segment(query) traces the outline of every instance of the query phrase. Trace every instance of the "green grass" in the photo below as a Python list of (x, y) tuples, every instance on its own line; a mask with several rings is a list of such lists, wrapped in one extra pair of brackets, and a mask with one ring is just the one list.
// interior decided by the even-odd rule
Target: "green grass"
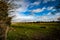
[[(52, 31), (55, 31), (54, 28), (59, 29), (60, 27), (59, 23), (16, 23), (18, 24), (13, 24), (10, 26), (14, 28), (14, 30), (10, 30), (8, 33), (8, 38), (6, 39), (10, 40), (48, 40), (45, 38), (49, 38), (47, 37), (48, 35), (51, 40), (54, 40), (51, 38), (50, 37), (51, 34), (51, 37), (54, 32)], [(56, 39), (58, 39), (57, 37)], [(54, 38), (55, 40), (55, 37)], [(42, 38), (43, 38), (44, 39), (42, 39)]]

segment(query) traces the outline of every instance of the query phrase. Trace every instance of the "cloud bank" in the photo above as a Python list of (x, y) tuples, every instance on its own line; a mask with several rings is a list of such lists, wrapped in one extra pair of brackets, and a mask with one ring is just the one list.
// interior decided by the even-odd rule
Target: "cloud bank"
[[(56, 13), (55, 15), (52, 15), (52, 13), (51, 13), (52, 11), (57, 11), (54, 9), (54, 5), (52, 6), (47, 7), (42, 4), (43, 6), (40, 8), (41, 5), (41, 1), (39, 0), (32, 3), (31, 3), (29, 1), (27, 2), (25, 0), (16, 0), (12, 2), (11, 4), (14, 4), (15, 7), (19, 7), (15, 9), (9, 10), (9, 12), (10, 13), (9, 16), (15, 16), (15, 17), (13, 17), (12, 22), (36, 22), (36, 21), (58, 21), (57, 18), (60, 17), (60, 13)], [(54, 2), (55, 0), (43, 0), (43, 3), (46, 3), (51, 1)], [(26, 14), (24, 14), (25, 12), (30, 12), (30, 14), (32, 14), (32, 15), (26, 15)], [(37, 13), (37, 15), (39, 15), (39, 14), (43, 14), (43, 11), (45, 15), (40, 15), (40, 16), (33, 15), (34, 14)], [(33, 8), (31, 10), (29, 8)], [(45, 4), (45, 5), (48, 5), (48, 4)], [(47, 11), (47, 12), (44, 12), (44, 11)], [(11, 11), (13, 11), (12, 13)], [(26, 13), (29, 14), (29, 13)], [(47, 12), (49, 12), (47, 13)], [(42, 13), (41, 12), (42, 12)]]

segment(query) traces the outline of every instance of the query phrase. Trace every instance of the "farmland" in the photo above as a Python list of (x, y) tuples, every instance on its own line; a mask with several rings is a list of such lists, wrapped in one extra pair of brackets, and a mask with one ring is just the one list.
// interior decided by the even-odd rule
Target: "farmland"
[(50, 24), (50, 22), (44, 23), (40, 22), (42, 23), (34, 23), (30, 22), (32, 23), (15, 23), (11, 24), (12, 29), (10, 30), (9, 30), (7, 38), (7, 40), (60, 40), (59, 36), (60, 38), (60, 31), (59, 33), (60, 29), (60, 23), (55, 22), (51, 22)]

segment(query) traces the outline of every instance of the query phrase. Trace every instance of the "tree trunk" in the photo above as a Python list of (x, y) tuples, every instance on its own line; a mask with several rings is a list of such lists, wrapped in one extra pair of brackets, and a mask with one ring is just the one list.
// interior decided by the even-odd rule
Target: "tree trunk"
[(0, 40), (7, 40), (7, 38), (8, 26), (5, 24), (0, 24)]

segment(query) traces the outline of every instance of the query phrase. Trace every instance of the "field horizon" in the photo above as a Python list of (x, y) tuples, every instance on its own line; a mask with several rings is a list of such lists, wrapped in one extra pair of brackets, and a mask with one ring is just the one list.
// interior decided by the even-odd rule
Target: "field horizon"
[(11, 40), (60, 40), (60, 22), (16, 22), (18, 23), (14, 22), (16, 23), (11, 24), (11, 26), (13, 29), (14, 30), (10, 30), (8, 33), (8, 38), (6, 39)]

